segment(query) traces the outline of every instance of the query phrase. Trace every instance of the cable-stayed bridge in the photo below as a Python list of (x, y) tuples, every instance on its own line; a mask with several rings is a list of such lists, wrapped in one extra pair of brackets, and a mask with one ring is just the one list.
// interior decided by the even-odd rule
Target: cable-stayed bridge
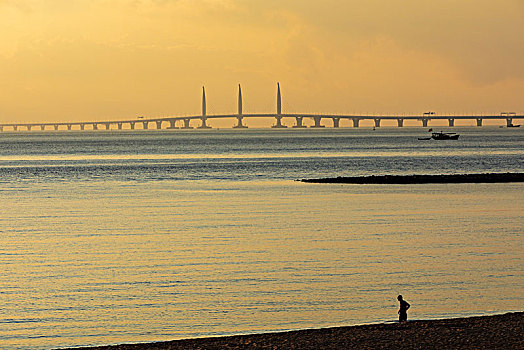
[[(422, 127), (428, 127), (430, 120), (447, 120), (450, 127), (455, 126), (455, 120), (475, 120), (478, 127), (482, 126), (484, 120), (500, 120), (505, 121), (507, 127), (517, 127), (512, 121), (524, 119), (524, 115), (518, 115), (513, 112), (503, 112), (498, 115), (438, 115), (434, 112), (426, 112), (420, 115), (355, 115), (321, 114), (287, 113), (282, 113), (282, 97), (279, 84), (277, 82), (276, 113), (255, 113), (247, 114), (243, 113), (241, 85), (238, 89), (238, 109), (237, 114), (207, 115), (207, 105), (205, 91), (205, 87), (202, 88), (202, 111), (200, 115), (188, 116), (178, 116), (151, 118), (139, 118), (119, 120), (72, 122), (26, 123), (0, 123), (0, 131), (45, 130), (122, 130), (125, 126), (132, 130), (147, 129), (152, 125), (154, 129), (193, 129), (196, 120), (198, 124), (197, 129), (211, 129), (207, 121), (215, 119), (237, 119), (232, 128), (248, 128), (243, 119), (256, 118), (268, 118), (276, 120), (272, 128), (288, 128), (283, 122), (283, 118), (294, 118), (296, 123), (290, 127), (297, 128), (305, 128), (304, 119), (309, 119), (313, 121), (312, 128), (322, 128), (328, 126), (339, 128), (341, 120), (350, 120), (353, 127), (359, 127), (361, 121), (369, 120), (373, 122), (374, 127), (380, 127), (383, 120), (396, 120), (398, 127), (403, 127), (406, 120), (417, 120)], [(327, 121), (327, 125), (322, 122)]]

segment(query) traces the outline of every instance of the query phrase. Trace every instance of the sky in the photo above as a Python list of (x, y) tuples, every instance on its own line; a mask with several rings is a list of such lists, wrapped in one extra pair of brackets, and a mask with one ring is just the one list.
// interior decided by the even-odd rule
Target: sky
[(236, 113), (238, 84), (242, 85), (244, 113), (275, 112), (276, 83), (280, 82), (283, 98), (282, 113), (371, 114), (419, 114), (431, 110), (439, 114), (456, 113), (498, 114), (504, 110), (524, 114), (524, 0), (251, 0), (0, 0), (0, 122), (40, 122), (98, 120), (164, 116), (197, 115), (201, 112), (201, 89), (205, 84), (208, 114)]

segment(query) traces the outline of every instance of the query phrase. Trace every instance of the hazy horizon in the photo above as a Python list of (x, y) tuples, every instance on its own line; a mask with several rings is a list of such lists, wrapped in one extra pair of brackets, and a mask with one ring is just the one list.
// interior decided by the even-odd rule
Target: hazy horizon
[(524, 2), (516, 0), (491, 1), (481, 0), (422, 2), (412, 0), (394, 1), (375, 0), (365, 1), (249, 1), (227, 0), (126, 1), (80, 0), (76, 1), (2, 0), (0, 4), (0, 72), (3, 89), (0, 98), (0, 123), (98, 120), (200, 114), (201, 86), (206, 85), (208, 114), (236, 113), (237, 83), (242, 84), (245, 113), (270, 113), (275, 111), (276, 82), (280, 81), (283, 92), (283, 112), (345, 114), (388, 113), (417, 114), (430, 110), (440, 113), (499, 113), (506, 110), (523, 114), (522, 99), (524, 92)]

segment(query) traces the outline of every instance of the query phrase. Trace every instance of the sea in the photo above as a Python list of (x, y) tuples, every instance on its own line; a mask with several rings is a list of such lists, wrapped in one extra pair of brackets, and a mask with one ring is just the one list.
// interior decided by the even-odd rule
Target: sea
[(258, 333), (349, 325), (396, 322), (399, 293), (411, 304), (407, 320), (487, 315), (524, 310), (524, 183), (380, 185), (326, 184), (302, 183), (297, 179), (395, 174), (452, 174), (524, 172), (524, 128), (483, 127), (442, 128), (461, 134), (459, 140), (417, 140), (427, 135), (427, 129), (411, 127), (296, 129), (252, 129), (2, 132), (0, 141), (0, 349), (45, 349), (172, 340), (186, 338)]

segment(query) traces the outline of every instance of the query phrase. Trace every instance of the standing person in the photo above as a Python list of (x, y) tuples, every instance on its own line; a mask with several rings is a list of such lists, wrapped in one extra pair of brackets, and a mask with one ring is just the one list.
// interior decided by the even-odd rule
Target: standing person
[(402, 295), (398, 295), (397, 300), (399, 301), (400, 305), (398, 313), (399, 315), (399, 322), (407, 321), (407, 311), (410, 307), (410, 305), (407, 301), (403, 300), (403, 299)]

